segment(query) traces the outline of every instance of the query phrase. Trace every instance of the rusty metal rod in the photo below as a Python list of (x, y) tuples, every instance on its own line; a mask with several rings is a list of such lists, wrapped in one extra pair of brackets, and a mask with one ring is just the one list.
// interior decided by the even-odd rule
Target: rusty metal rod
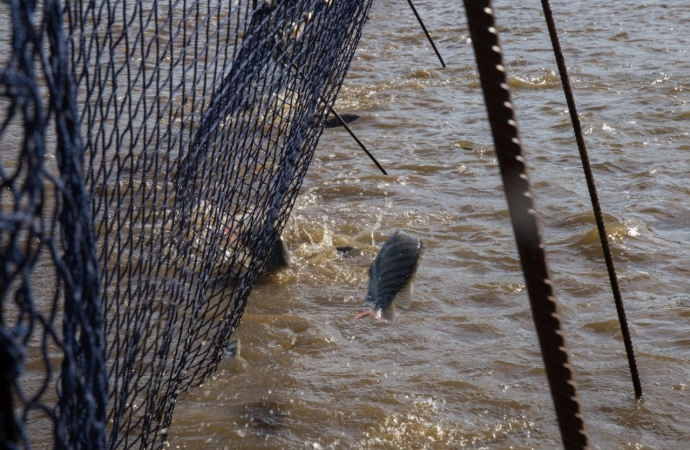
[(567, 70), (554, 21), (552, 11), (548, 0), (542, 0), (543, 9), (562, 83), (583, 167), (603, 251), (616, 307), (629, 365), (632, 381), (636, 398), (641, 398), (643, 393), (632, 341), (619, 285), (616, 274), (614, 262), (608, 238), (591, 167), (573, 94)]
[(551, 280), (535, 205), (533, 201), (513, 108), (490, 0), (464, 0), (471, 37), (501, 173), (536, 329), (563, 443), (566, 450), (590, 450), (589, 439), (585, 427), (556, 297)]

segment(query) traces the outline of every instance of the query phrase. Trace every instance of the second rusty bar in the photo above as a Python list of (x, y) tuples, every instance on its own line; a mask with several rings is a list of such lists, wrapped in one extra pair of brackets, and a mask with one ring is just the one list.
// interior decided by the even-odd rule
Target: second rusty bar
[(588, 435), (586, 431), (561, 322), (558, 304), (551, 281), (539, 224), (531, 192), (509, 90), (490, 0), (464, 0), (470, 32), (501, 173), (534, 320), (565, 450), (590, 449)]

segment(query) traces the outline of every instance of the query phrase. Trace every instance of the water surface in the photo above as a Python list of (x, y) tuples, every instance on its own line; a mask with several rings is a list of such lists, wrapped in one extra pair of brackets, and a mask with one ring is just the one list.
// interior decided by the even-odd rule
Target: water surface
[[(422, 448), (559, 449), (560, 439), (516, 251), (461, 2), (415, 2), (449, 67), (442, 70), (412, 13), (402, 1), (376, 0), (357, 55), (338, 99), (337, 110), (362, 115), (351, 127), (391, 174), (383, 177), (344, 130), (325, 130), (285, 236), (293, 255), (292, 268), (263, 277), (253, 292), (238, 332), (239, 358), (223, 360), (213, 380), (180, 395), (169, 437), (170, 448), (212, 449), (343, 448)], [(645, 393), (644, 401), (635, 402), (620, 331), (572, 129), (539, 2), (495, 1), (497, 21), (524, 147), (587, 425), (594, 448), (683, 449), (690, 439), (690, 340), (687, 333), (690, 322), (690, 232), (688, 108), (690, 5), (680, 0), (665, 2), (553, 2), (553, 7), (607, 221)], [(392, 324), (353, 319), (365, 299), (368, 267), (382, 243), (398, 229), (423, 238), (427, 251), (417, 274), (415, 303)], [(345, 256), (333, 247), (349, 245), (357, 249)]]

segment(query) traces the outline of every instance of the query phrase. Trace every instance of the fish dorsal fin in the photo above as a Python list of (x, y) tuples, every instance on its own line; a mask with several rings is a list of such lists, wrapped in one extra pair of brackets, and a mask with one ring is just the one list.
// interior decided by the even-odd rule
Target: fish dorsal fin
[(405, 309), (409, 308), (411, 304), (413, 296), (413, 283), (414, 282), (410, 281), (397, 293), (394, 299), (395, 304)]

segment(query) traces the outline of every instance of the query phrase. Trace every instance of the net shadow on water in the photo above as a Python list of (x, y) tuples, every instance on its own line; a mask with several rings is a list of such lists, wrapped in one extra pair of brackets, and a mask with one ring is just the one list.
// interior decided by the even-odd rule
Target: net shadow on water
[(242, 0), (231, 3), (216, 1), (56, 2), (34, 5), (13, 3), (0, 6), (0, 14), (13, 24), (1, 49), (11, 57), (0, 73), (0, 137), (2, 148), (19, 148), (1, 156), (0, 247), (2, 254), (0, 327), (8, 387), (4, 413), (16, 418), (6, 438), (24, 447), (53, 445), (60, 448), (160, 448), (165, 441), (178, 392), (201, 383), (215, 370), (244, 310), (248, 295), (286, 223), (323, 128), (329, 105), (333, 105), (357, 45), (371, 2), (314, 0), (301, 2)]

